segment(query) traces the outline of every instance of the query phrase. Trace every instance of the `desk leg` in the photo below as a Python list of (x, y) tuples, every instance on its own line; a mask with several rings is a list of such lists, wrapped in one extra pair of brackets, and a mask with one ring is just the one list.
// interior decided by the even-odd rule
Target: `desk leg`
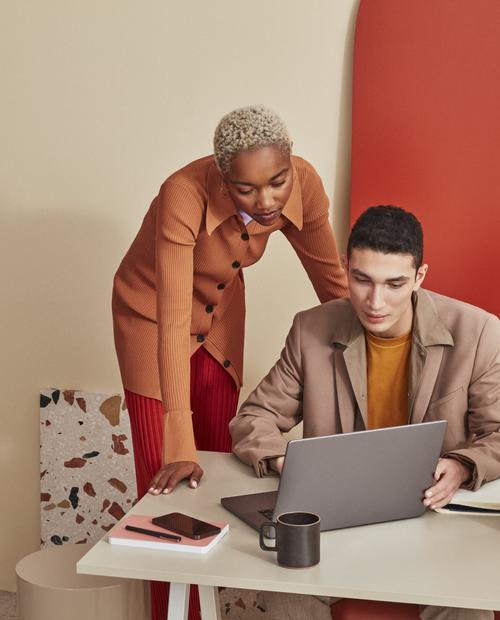
[(170, 582), (170, 587), (168, 605), (167, 620), (187, 620), (188, 616), (189, 592), (190, 585), (182, 583), (174, 583)]
[(221, 620), (221, 616), (219, 596), (218, 587), (206, 586), (198, 585), (202, 620)]

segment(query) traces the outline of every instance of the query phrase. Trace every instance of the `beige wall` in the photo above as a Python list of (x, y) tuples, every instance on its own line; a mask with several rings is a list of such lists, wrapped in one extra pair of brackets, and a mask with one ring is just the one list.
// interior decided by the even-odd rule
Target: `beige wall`
[[(344, 244), (348, 198), (350, 118), (350, 56), (356, 0), (216, 0), (193, 2), (108, 0), (104, 2), (26, 1), (1, 4), (0, 74), (2, 79), (0, 186), (0, 246), (2, 273), (0, 444), (0, 478), (2, 505), (0, 516), (0, 589), (15, 588), (14, 563), (39, 544), (39, 446), (38, 389), (53, 386), (110, 392), (121, 389), (113, 349), (109, 304), (112, 275), (163, 179), (177, 167), (211, 151), (211, 131), (222, 114), (237, 106), (261, 102), (275, 108), (288, 123), (298, 153), (315, 164), (335, 205), (333, 220), (340, 243)], [(277, 357), (294, 312), (317, 302), (297, 260), (278, 234), (261, 263), (247, 271), (248, 311), (245, 395)]]

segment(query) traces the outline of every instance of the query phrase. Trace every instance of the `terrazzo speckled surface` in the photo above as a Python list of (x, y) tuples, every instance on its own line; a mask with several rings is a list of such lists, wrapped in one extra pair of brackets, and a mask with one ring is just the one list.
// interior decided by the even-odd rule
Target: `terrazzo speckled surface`
[(41, 533), (41, 545), (73, 543), (97, 542), (132, 506), (136, 499), (136, 488), (130, 426), (124, 398), (121, 394), (107, 395), (60, 389), (43, 389), (40, 394), (40, 425)]
[[(123, 394), (104, 395), (73, 390), (52, 388), (40, 391), (40, 423), (41, 546), (71, 543), (96, 543), (136, 502), (136, 486), (129, 418)], [(264, 604), (256, 591), (222, 588), (220, 592), (221, 616), (230, 620), (282, 619), (282, 603)], [(17, 613), (15, 593), (0, 593), (0, 620), (16, 620)], [(301, 601), (294, 601), (295, 606), (301, 606)]]

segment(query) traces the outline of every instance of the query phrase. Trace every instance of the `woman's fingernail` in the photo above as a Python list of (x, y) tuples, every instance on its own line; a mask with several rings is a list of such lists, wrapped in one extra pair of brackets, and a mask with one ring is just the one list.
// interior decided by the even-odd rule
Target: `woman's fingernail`
[(192, 481), (191, 482), (191, 487), (193, 488), (197, 488), (198, 484), (198, 482), (194, 480)]

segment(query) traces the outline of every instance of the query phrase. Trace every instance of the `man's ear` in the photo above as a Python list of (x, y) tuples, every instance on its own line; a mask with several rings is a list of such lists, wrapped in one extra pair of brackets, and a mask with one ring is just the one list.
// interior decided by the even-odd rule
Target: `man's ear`
[(418, 290), (421, 286), (425, 278), (426, 274), (428, 270), (428, 265), (426, 264), (422, 264), (417, 271), (416, 276), (415, 284), (413, 288), (413, 292), (414, 291)]
[(343, 267), (346, 272), (348, 272), (348, 258), (346, 254), (343, 254), (341, 258)]

